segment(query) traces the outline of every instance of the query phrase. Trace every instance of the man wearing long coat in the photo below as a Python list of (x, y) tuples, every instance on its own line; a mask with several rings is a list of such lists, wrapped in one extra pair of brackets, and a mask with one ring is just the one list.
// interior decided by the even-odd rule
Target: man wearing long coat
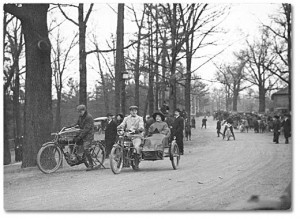
[(105, 133), (105, 137), (106, 153), (106, 157), (108, 157), (112, 149), (112, 147), (116, 140), (117, 134), (117, 125), (115, 121), (112, 119), (113, 115), (110, 113), (108, 113), (107, 116), (108, 119), (106, 128)]
[(184, 124), (184, 120), (180, 115), (180, 110), (178, 109), (176, 109), (174, 113), (175, 115), (175, 119), (172, 126), (172, 136), (175, 136), (176, 138), (177, 146), (178, 144), (180, 154), (183, 155), (184, 153), (183, 136)]

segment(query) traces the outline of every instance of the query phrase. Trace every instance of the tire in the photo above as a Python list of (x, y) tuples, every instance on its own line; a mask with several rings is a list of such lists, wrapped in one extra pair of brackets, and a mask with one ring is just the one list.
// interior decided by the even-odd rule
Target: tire
[(111, 149), (110, 160), (110, 165), (111, 169), (114, 174), (119, 174), (121, 172), (123, 165), (123, 151), (121, 147), (122, 146), (116, 145), (118, 146), (113, 146), (112, 151)]
[(170, 158), (173, 169), (175, 170), (177, 169), (179, 165), (180, 157), (179, 148), (176, 142), (175, 142), (171, 144), (170, 151)]
[(133, 158), (134, 156), (134, 160), (131, 161), (131, 165), (133, 170), (139, 170), (139, 162), (140, 164), (139, 158), (137, 153), (134, 153)]
[(42, 172), (47, 174), (52, 173), (58, 170), (61, 167), (63, 155), (61, 149), (58, 147), (53, 143), (49, 143), (41, 148), (40, 149), (37, 155), (37, 163), (38, 167)]
[(106, 155), (105, 148), (101, 143), (102, 142), (96, 141), (94, 146), (91, 150), (91, 158), (92, 156), (94, 166), (99, 166), (101, 168), (102, 165), (102, 168), (105, 160), (105, 158)]

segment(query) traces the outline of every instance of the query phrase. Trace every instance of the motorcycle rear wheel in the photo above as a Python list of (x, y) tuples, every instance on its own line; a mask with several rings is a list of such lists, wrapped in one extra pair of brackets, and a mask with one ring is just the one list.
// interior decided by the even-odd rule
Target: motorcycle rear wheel
[(52, 173), (58, 170), (61, 167), (63, 155), (61, 149), (54, 144), (55, 143), (50, 143), (40, 149), (37, 155), (37, 163), (38, 167), (42, 172), (47, 174)]
[(111, 151), (110, 156), (110, 165), (111, 169), (114, 174), (119, 174), (121, 172), (123, 165), (123, 151), (121, 147), (119, 146), (114, 146)]

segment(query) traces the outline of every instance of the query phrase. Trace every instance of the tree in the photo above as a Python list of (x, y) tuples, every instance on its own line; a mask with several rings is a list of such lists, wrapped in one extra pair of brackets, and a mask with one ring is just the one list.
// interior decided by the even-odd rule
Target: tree
[(115, 106), (116, 114), (120, 113), (120, 108), (125, 116), (126, 109), (125, 108), (125, 100), (126, 102), (125, 93), (125, 82), (122, 77), (125, 70), (124, 55), (124, 4), (118, 4), (118, 13), (117, 28), (117, 32), (116, 53), (115, 74)]
[(72, 49), (77, 43), (76, 39), (78, 35), (79, 34), (74, 34), (74, 36), (71, 40), (70, 44), (64, 48), (63, 48), (66, 43), (66, 39), (63, 39), (61, 35), (60, 29), (58, 29), (56, 36), (55, 36), (52, 48), (52, 62), (53, 68), (54, 86), (56, 90), (57, 102), (56, 107), (55, 126), (55, 130), (58, 130), (57, 131), (61, 129), (61, 105), (63, 84), (63, 75), (65, 71), (72, 62), (69, 58), (70, 53)]
[(262, 31), (260, 39), (255, 40), (251, 45), (247, 40), (248, 50), (246, 54), (247, 60), (246, 68), (248, 77), (246, 79), (252, 84), (258, 86), (259, 96), (259, 112), (264, 113), (265, 111), (265, 96), (267, 91), (274, 89), (279, 89), (275, 86), (279, 79), (277, 78), (274, 79), (274, 75), (268, 69), (273, 65), (274, 61), (276, 55), (273, 53), (271, 48), (272, 42), (270, 39), (269, 31), (265, 28)]
[(292, 85), (291, 81), (292, 69), (292, 34), (291, 36), (292, 30), (292, 17), (291, 4), (283, 3), (280, 9), (280, 13), (273, 16), (271, 18), (275, 24), (274, 26), (268, 25), (262, 25), (266, 28), (271, 31), (273, 40), (273, 46), (272, 44), (273, 53), (277, 55), (272, 66), (266, 66), (270, 72), (279, 78), (283, 81), (288, 84), (289, 98), (289, 110), (291, 111), (292, 107), (291, 98), (291, 89)]
[(85, 17), (84, 16), (84, 7), (83, 3), (79, 3), (79, 5), (77, 6), (72, 6), (78, 8), (78, 22), (76, 22), (72, 19), (62, 10), (61, 5), (58, 5), (60, 10), (65, 17), (67, 19), (77, 26), (78, 26), (79, 30), (79, 69), (80, 77), (79, 88), (80, 86), (79, 93), (79, 104), (82, 104), (87, 105), (87, 80), (86, 59), (86, 55), (87, 57), (86, 48), (86, 41), (85, 43), (86, 37), (86, 32), (87, 24), (88, 20), (93, 8), (94, 4), (91, 4)]
[(7, 12), (17, 17), (21, 21), (23, 33), (24, 33), (26, 61), (26, 79), (25, 90), (26, 94), (25, 101), (24, 135), (23, 158), (22, 167), (36, 166), (36, 156), (39, 149), (43, 143), (49, 140), (51, 131), (52, 123), (51, 76), (52, 76), (51, 69), (50, 53), (51, 49), (50, 42), (48, 37), (47, 18), (47, 12), (50, 4), (24, 4), (20, 5), (10, 4), (5, 4), (3, 9)]

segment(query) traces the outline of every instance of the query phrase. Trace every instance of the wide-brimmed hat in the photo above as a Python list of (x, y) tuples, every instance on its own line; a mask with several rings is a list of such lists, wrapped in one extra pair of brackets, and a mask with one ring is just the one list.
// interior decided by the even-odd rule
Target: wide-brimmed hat
[(163, 122), (165, 119), (165, 117), (163, 113), (159, 112), (155, 112), (155, 114), (154, 112), (152, 116), (154, 120), (156, 120), (156, 116), (159, 115), (161, 118)]
[(129, 110), (134, 110), (134, 109), (138, 110), (138, 107), (136, 106), (131, 106), (130, 105)]

